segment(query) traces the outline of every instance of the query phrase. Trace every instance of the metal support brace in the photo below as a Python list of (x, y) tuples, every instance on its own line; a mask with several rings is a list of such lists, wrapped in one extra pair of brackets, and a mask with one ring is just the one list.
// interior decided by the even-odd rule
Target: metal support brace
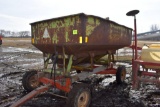
[(73, 55), (70, 55), (70, 57), (67, 68), (67, 74), (69, 77), (69, 74), (71, 70), (73, 59)]
[(47, 86), (42, 86), (32, 91), (28, 94), (23, 97), (16, 102), (11, 105), (10, 107), (18, 107), (22, 105), (26, 102), (31, 99), (35, 96), (39, 94), (48, 90), (51, 85), (45, 85)]
[(49, 60), (51, 55), (49, 54), (47, 54), (47, 58), (45, 60), (45, 57), (46, 53), (43, 53), (44, 63), (44, 67), (46, 70), (49, 62)]
[(90, 53), (90, 56), (91, 60), (90, 58), (91, 65), (91, 69), (93, 69), (94, 63), (94, 53)]
[(65, 60), (65, 48), (63, 46), (63, 70), (64, 74), (66, 69), (64, 68), (66, 67)]
[(114, 62), (114, 55), (112, 51), (108, 51), (108, 64), (111, 64), (109, 63)]
[(136, 89), (138, 88), (139, 81), (138, 78), (138, 73), (140, 65), (135, 61), (133, 61), (133, 68), (132, 73), (133, 87), (131, 88)]

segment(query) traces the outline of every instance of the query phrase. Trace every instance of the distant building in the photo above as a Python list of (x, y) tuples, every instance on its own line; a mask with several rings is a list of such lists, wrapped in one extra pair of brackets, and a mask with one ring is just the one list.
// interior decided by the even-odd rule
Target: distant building
[[(156, 31), (146, 32), (137, 34), (137, 39), (140, 40), (147, 40), (156, 41), (160, 41), (160, 30), (158, 30)], [(134, 41), (134, 37), (133, 35), (133, 39)]]

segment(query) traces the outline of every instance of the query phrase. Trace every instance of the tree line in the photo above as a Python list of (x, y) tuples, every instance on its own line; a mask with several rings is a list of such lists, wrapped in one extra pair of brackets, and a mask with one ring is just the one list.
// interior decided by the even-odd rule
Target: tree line
[(25, 38), (30, 38), (31, 36), (31, 35), (30, 31), (18, 31), (20, 32), (12, 31), (8, 31), (1, 29), (0, 30), (0, 36), (5, 37), (16, 37), (14, 38), (18, 37)]

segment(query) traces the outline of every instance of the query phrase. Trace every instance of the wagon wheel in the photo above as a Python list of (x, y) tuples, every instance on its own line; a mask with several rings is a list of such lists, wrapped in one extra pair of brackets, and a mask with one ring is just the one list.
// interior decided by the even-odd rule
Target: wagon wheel
[(23, 76), (22, 80), (22, 84), (25, 90), (29, 92), (35, 89), (40, 86), (40, 82), (37, 80), (35, 76), (37, 73), (36, 71), (30, 71), (26, 72)]
[(90, 89), (89, 89), (87, 84), (82, 83), (79, 83), (75, 84), (69, 93), (67, 101), (66, 107), (89, 107), (91, 99), (91, 96)]
[(126, 71), (125, 66), (119, 66), (116, 73), (116, 80), (119, 85), (120, 83), (121, 85), (122, 81), (123, 83), (126, 77)]

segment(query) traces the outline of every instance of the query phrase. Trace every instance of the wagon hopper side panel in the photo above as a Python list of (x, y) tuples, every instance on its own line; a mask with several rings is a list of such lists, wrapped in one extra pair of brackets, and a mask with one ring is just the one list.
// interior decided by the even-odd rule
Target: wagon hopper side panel
[(128, 46), (131, 44), (132, 30), (132, 29), (126, 27), (118, 24), (114, 22), (104, 19), (97, 17), (92, 16), (88, 16), (87, 18), (86, 27), (86, 33), (85, 42), (87, 46), (85, 50), (89, 49), (92, 50), (101, 51), (106, 50), (116, 50), (123, 47)]
[[(62, 50), (62, 46), (64, 46), (74, 44), (79, 44), (79, 36), (83, 35), (82, 34), (81, 32), (82, 28), (81, 23), (80, 16), (71, 16), (73, 17), (68, 17), (57, 19), (47, 21), (43, 21), (38, 23), (33, 24), (32, 27), (32, 44), (35, 46), (43, 52), (48, 53), (52, 53), (54, 52), (55, 44), (58, 48), (56, 49), (60, 49), (59, 51), (61, 52)], [(66, 47), (69, 48), (66, 50), (70, 51), (70, 47)]]
[(81, 14), (77, 14), (75, 15), (74, 15), (52, 19), (42, 21), (33, 23), (31, 24), (32, 30), (32, 44), (38, 48), (40, 50), (45, 53), (54, 53), (55, 46), (59, 53), (62, 53), (62, 47), (66, 48), (65, 49), (66, 54), (76, 54), (90, 52), (96, 53), (101, 51), (104, 55), (108, 50), (111, 50), (116, 51), (114, 50), (127, 46), (131, 45), (132, 29), (129, 28), (118, 24), (112, 21), (101, 18), (96, 16)]

